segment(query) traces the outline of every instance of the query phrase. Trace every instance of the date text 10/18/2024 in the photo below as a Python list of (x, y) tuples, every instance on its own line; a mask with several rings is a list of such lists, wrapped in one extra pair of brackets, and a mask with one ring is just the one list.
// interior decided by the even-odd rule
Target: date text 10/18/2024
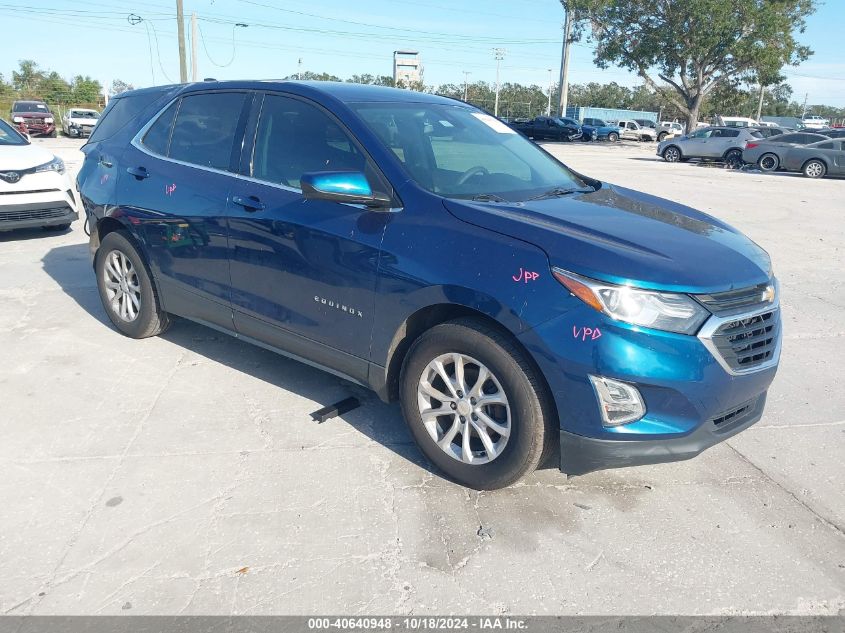
[(506, 617), (444, 617), (430, 616), (426, 617), (408, 617), (398, 618), (384, 617), (308, 618), (308, 630), (396, 630), (403, 631), (420, 630), (435, 631), (458, 630), (526, 630), (528, 625), (524, 619)]

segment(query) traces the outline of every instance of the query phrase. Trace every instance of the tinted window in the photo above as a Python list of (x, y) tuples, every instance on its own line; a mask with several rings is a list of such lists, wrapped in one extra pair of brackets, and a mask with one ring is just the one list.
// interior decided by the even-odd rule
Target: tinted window
[(244, 104), (245, 94), (236, 92), (216, 92), (187, 96), (182, 99), (171, 136), (169, 156), (174, 159), (205, 167), (228, 170), (231, 162), (236, 130)]
[(799, 133), (795, 133), (791, 134), (786, 134), (779, 136), (775, 141), (783, 143), (799, 143), (804, 142), (801, 140), (804, 135)]
[(144, 109), (163, 94), (157, 91), (151, 91), (129, 96), (112, 99), (100, 117), (88, 142), (97, 142), (111, 137), (121, 129)]
[(349, 136), (326, 114), (315, 106), (296, 99), (274, 95), (267, 95), (263, 104), (254, 148), (252, 175), (256, 178), (292, 187), (299, 187), (302, 174), (310, 172), (329, 171), (352, 171), (365, 172), (366, 158)]
[[(729, 138), (738, 137), (740, 133), (740, 129), (725, 129), (721, 130), (717, 130), (719, 136), (725, 138)], [(714, 132), (713, 136), (716, 136), (717, 134)]]
[(714, 131), (715, 130), (709, 129), (703, 129), (695, 132), (689, 137), (694, 138), (709, 138)]
[(155, 122), (149, 129), (142, 140), (143, 145), (153, 152), (161, 155), (166, 156), (168, 151), (172, 125), (178, 107), (179, 101), (177, 100), (163, 112)]
[(823, 143), (815, 145), (814, 147), (820, 149), (835, 149), (835, 146), (833, 142), (826, 142), (828, 143)]

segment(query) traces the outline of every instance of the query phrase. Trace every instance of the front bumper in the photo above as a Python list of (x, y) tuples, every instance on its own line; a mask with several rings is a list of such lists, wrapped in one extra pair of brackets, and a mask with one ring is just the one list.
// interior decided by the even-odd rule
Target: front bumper
[(30, 136), (47, 136), (51, 135), (56, 131), (56, 127), (54, 123), (31, 123), (25, 119), (24, 120), (23, 124)]
[(61, 225), (70, 223), (78, 219), (80, 206), (79, 200), (67, 175), (48, 172), (24, 175), (21, 180), (13, 185), (0, 181), (0, 231)]
[(93, 125), (78, 125), (72, 125), (68, 127), (67, 134), (68, 136), (80, 138), (85, 138), (90, 137), (94, 127)]
[[(690, 336), (635, 327), (615, 321), (580, 303), (566, 313), (521, 334), (519, 338), (532, 355), (546, 378), (559, 415), (562, 472), (580, 474), (606, 468), (688, 459), (756, 422), (762, 414), (766, 392), (776, 373), (782, 333), (779, 326), (775, 333), (776, 343), (771, 359), (752, 371), (732, 370), (706, 336), (721, 318), (713, 316), (702, 328), (699, 336)], [(637, 421), (618, 426), (604, 426), (595, 391), (589, 379), (592, 374), (635, 385), (645, 404), (646, 414)], [(716, 421), (730, 415), (730, 423)]]

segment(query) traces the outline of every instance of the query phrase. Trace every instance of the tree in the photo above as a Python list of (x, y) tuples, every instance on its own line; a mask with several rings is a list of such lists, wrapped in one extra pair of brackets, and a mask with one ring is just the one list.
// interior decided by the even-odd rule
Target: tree
[(38, 90), (39, 87), (44, 78), (44, 73), (33, 60), (19, 60), (19, 70), (12, 73), (12, 83), (15, 90), (28, 95)]
[(109, 96), (113, 97), (128, 91), (134, 90), (135, 86), (120, 79), (114, 79), (109, 90)]
[(728, 82), (776, 73), (785, 65), (796, 65), (810, 56), (812, 51), (798, 42), (794, 34), (804, 32), (806, 17), (814, 11), (816, 0), (614, 0), (580, 0), (582, 9), (589, 17), (596, 46), (595, 63), (603, 69), (615, 64), (635, 72), (654, 90), (660, 90), (660, 80), (672, 89), (664, 95), (686, 117), (688, 129), (694, 129), (703, 102), (716, 88)]
[(88, 76), (83, 76), (77, 75), (72, 82), (71, 87), (72, 101), (80, 103), (85, 103), (89, 104), (98, 102), (103, 90), (102, 86), (99, 81), (95, 80)]

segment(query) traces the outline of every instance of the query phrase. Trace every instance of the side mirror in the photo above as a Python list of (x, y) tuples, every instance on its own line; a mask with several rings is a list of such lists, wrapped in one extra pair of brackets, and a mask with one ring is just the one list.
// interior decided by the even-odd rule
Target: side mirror
[(342, 203), (355, 204), (361, 204), (374, 209), (390, 207), (392, 201), (389, 197), (383, 194), (373, 192), (365, 175), (360, 172), (312, 172), (301, 175), (300, 184), (305, 199), (326, 200)]

